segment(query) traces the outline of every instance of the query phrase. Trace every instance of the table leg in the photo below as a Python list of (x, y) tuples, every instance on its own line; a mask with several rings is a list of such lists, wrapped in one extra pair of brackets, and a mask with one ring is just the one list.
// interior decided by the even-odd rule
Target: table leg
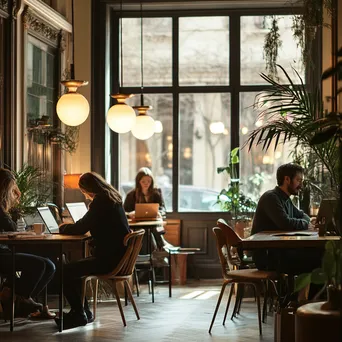
[(16, 276), (15, 259), (15, 245), (12, 245), (11, 249), (12, 253), (12, 282), (11, 301), (11, 308), (10, 327), (10, 331), (13, 332), (14, 328), (14, 322), (15, 304), (15, 280)]
[(59, 315), (60, 323), (59, 332), (62, 332), (63, 330), (63, 302), (64, 298), (63, 291), (63, 246), (64, 245), (60, 244), (60, 254), (59, 258), (60, 272), (60, 280), (59, 299)]
[(170, 251), (170, 249), (168, 255), (169, 268), (168, 272), (169, 274), (168, 273), (169, 281), (169, 297), (172, 297), (172, 273), (171, 266), (172, 260), (171, 262), (172, 258), (172, 255)]

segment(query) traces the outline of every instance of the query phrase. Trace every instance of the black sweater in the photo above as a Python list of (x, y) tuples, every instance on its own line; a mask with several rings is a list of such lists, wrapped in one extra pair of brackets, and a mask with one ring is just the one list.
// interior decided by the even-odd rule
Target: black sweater
[(294, 206), (289, 196), (277, 186), (275, 188), (264, 193), (259, 200), (253, 220), (252, 235), (262, 231), (274, 231), (281, 230), (285, 231), (298, 230), (306, 230), (311, 219), (305, 213)]
[(64, 234), (74, 235), (90, 233), (93, 239), (93, 245), (95, 249), (94, 256), (108, 260), (112, 257), (117, 261), (124, 255), (126, 248), (123, 243), (124, 238), (130, 231), (125, 213), (122, 205), (116, 204), (105, 195), (100, 194), (95, 196), (92, 202), (89, 206), (89, 209), (82, 219), (78, 220), (75, 224), (66, 224), (60, 227), (60, 232)]
[[(6, 212), (5, 213), (1, 207), (0, 208), (0, 232), (15, 231), (17, 230), (17, 226), (16, 224)], [(0, 253), (3, 252), (9, 252), (10, 250), (7, 245), (0, 244)]]
[[(159, 211), (162, 217), (165, 217), (166, 213), (165, 205), (161, 190), (156, 188), (153, 192), (148, 203), (159, 203)], [(126, 212), (130, 212), (135, 210), (135, 204), (138, 203), (136, 196), (136, 190), (134, 189), (128, 193), (124, 202), (124, 208)], [(145, 199), (143, 197), (143, 201), (140, 203), (147, 203)]]

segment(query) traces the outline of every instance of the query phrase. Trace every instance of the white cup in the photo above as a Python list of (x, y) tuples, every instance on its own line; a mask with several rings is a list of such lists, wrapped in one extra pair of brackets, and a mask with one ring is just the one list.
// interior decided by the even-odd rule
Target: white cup
[(45, 231), (45, 225), (42, 223), (34, 223), (33, 226), (33, 231), (38, 235), (40, 235), (44, 233)]

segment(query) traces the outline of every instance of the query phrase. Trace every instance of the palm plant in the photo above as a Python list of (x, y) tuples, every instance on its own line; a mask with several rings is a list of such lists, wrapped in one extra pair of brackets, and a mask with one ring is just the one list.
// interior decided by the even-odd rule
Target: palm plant
[(251, 132), (245, 144), (250, 150), (253, 145), (262, 145), (262, 149), (266, 151), (272, 144), (275, 150), (279, 144), (292, 143), (295, 150), (300, 150), (303, 155), (308, 156), (310, 155), (308, 167), (326, 171), (329, 177), (329, 185), (333, 192), (336, 192), (339, 183), (338, 172), (338, 149), (336, 145), (337, 138), (333, 138), (320, 144), (312, 145), (312, 139), (321, 129), (321, 119), (323, 115), (323, 107), (319, 92), (311, 93), (308, 91), (302, 79), (296, 70), (293, 69), (300, 83), (296, 85), (282, 66), (276, 65), (284, 74), (289, 84), (281, 84), (272, 78), (262, 73), (261, 77), (269, 83), (270, 87), (265, 91), (257, 95), (256, 100), (254, 105), (262, 109), (257, 120), (262, 120), (265, 124)]

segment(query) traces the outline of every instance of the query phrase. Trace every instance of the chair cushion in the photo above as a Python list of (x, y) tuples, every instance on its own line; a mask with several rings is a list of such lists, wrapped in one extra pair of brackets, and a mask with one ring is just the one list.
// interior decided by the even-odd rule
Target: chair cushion
[(239, 281), (247, 280), (245, 281), (251, 280), (251, 281), (255, 280), (272, 279), (276, 279), (277, 277), (277, 272), (263, 271), (256, 269), (239, 269), (241, 270), (236, 270), (227, 272), (227, 278), (231, 278), (233, 280), (241, 280)]

